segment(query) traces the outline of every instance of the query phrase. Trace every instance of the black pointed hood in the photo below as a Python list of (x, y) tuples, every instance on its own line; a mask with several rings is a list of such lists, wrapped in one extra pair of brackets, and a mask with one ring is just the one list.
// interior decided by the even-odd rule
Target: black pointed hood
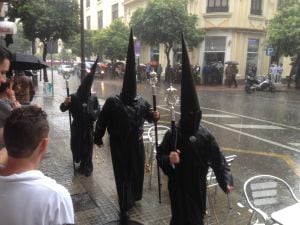
[(128, 104), (132, 103), (135, 98), (137, 94), (136, 77), (135, 55), (134, 43), (133, 36), (133, 32), (131, 28), (129, 39), (128, 49), (127, 51), (126, 66), (125, 71), (123, 79), (123, 84), (121, 94), (121, 99), (127, 104)]
[(90, 72), (86, 75), (81, 84), (78, 88), (77, 91), (77, 95), (80, 101), (83, 102), (87, 102), (88, 98), (91, 94), (91, 90), (95, 75), (98, 59), (97, 59), (94, 64), (91, 68)]
[(201, 112), (194, 81), (191, 70), (191, 67), (187, 50), (184, 39), (182, 34), (182, 65), (181, 88), (181, 102), (180, 111), (181, 109), (180, 125), (183, 131), (187, 135), (193, 135), (199, 127), (200, 122), (202, 113)]

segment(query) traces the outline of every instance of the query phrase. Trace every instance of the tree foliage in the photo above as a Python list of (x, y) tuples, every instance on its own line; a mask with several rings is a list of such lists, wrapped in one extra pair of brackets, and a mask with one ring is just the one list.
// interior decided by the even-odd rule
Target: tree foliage
[[(24, 32), (25, 37), (29, 40), (34, 41), (37, 37), (44, 44), (43, 59), (46, 60), (47, 52), (47, 42), (52, 38), (56, 40), (60, 38), (66, 43), (72, 35), (73, 36), (76, 32), (79, 32), (79, 8), (77, 0), (27, 0), (25, 1), (11, 1), (8, 13), (8, 15), (12, 21), (12, 19), (20, 18), (20, 22), (23, 24)], [(44, 80), (48, 81), (46, 70), (44, 70)]]
[(14, 42), (8, 47), (12, 53), (13, 52), (26, 53), (30, 52), (32, 44), (29, 40), (24, 37), (23, 26), (20, 24), (18, 24), (17, 27), (18, 32), (17, 33), (13, 35), (13, 40)]
[(145, 9), (141, 9), (136, 10), (131, 19), (131, 24), (137, 37), (143, 42), (152, 46), (160, 44), (163, 44), (165, 48), (165, 52), (167, 59), (168, 67), (170, 64), (169, 54), (174, 45), (180, 41), (181, 33), (183, 33), (187, 43), (190, 48), (195, 47), (204, 40), (204, 33), (201, 29), (196, 27), (198, 18), (194, 15), (189, 14), (187, 10), (187, 0), (151, 0)]
[[(79, 56), (80, 56), (81, 52), (81, 35), (79, 34), (75, 34), (67, 41), (69, 42), (64, 43), (64, 47), (68, 49), (71, 49), (73, 54)], [(85, 56), (88, 58), (90, 58), (94, 53), (92, 41), (92, 37), (94, 34), (94, 32), (89, 30), (85, 30), (84, 33), (84, 40)]]
[(96, 31), (95, 32), (92, 38), (93, 39), (93, 43), (94, 49), (98, 55), (100, 55), (104, 54), (106, 58), (110, 59), (113, 63), (116, 60), (123, 60), (125, 59), (127, 50), (129, 33), (129, 28), (119, 19), (117, 19), (112, 22), (110, 26), (104, 29)]
[[(292, 56), (296, 56), (295, 62), (293, 66), (299, 68), (300, 60), (300, 3), (297, 1), (292, 1), (283, 5), (275, 16), (271, 21), (267, 29), (267, 41), (268, 45), (273, 46), (277, 51), (278, 55)], [(300, 88), (300, 69), (297, 69), (296, 74), (296, 87)]]

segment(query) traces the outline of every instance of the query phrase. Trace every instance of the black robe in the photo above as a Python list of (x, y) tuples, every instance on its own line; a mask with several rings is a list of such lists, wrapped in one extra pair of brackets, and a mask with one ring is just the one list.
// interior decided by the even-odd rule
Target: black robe
[(103, 106), (103, 107), (96, 124), (95, 135), (95, 144), (101, 144), (106, 128), (110, 136), (110, 144), (113, 167), (119, 202), (121, 211), (126, 211), (132, 207), (135, 201), (140, 200), (142, 197), (144, 174), (144, 170), (145, 156), (143, 140), (143, 126), (146, 119), (149, 123), (153, 121), (153, 116), (151, 106), (146, 100), (139, 96), (137, 96), (131, 106), (124, 104), (118, 95), (117, 96), (108, 98)]
[(224, 157), (214, 137), (206, 128), (200, 126), (195, 136), (196, 138), (196, 142), (191, 142), (188, 137), (183, 135), (179, 127), (177, 127), (177, 149), (181, 150), (180, 157), (180, 163), (175, 166), (175, 170), (171, 165), (169, 159), (169, 155), (172, 150), (172, 138), (171, 131), (168, 131), (158, 149), (157, 157), (159, 165), (168, 177), (168, 186), (171, 204), (172, 216), (170, 224), (173, 225), (203, 225), (203, 219), (206, 209), (206, 177), (209, 165), (215, 173), (218, 182), (223, 191), (226, 191), (227, 184), (233, 184), (232, 175)]
[(73, 158), (76, 163), (81, 162), (83, 167), (87, 168), (87, 170), (93, 170), (92, 160), (93, 148), (93, 123), (97, 118), (100, 112), (100, 109), (97, 97), (94, 95), (89, 96), (86, 103), (86, 107), (83, 107), (83, 103), (78, 98), (77, 94), (71, 94), (71, 104), (66, 106), (63, 102), (60, 106), (61, 111), (70, 110), (73, 120), (71, 126), (71, 147)]

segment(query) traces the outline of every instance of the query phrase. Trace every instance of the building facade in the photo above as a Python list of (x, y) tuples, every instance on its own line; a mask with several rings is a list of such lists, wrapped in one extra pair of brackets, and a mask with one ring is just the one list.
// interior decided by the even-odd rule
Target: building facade
[(195, 61), (199, 60), (200, 65), (204, 65), (213, 62), (220, 61), (223, 63), (227, 61), (237, 61), (239, 64), (239, 78), (243, 79), (252, 66), (257, 69), (257, 74), (267, 74), (271, 59), (271, 54), (267, 55), (265, 50), (269, 47), (266, 44), (266, 28), (269, 20), (273, 17), (277, 10), (278, 4), (278, 0), (250, 0), (246, 1), (226, 0), (207, 0), (205, 1), (191, 1), (189, 7), (190, 13), (197, 14), (199, 18), (199, 26), (206, 31), (205, 39), (198, 50), (200, 55), (195, 54)]
[[(90, 30), (96, 30), (104, 28), (110, 25), (113, 20), (120, 17), (123, 18), (124, 16), (124, 0), (85, 0), (84, 2), (83, 0), (84, 16), (84, 25), (85, 29)], [(80, 5), (80, 0), (78, 1)]]
[[(251, 67), (256, 67), (258, 75), (267, 75), (270, 63), (274, 61), (283, 63), (285, 68), (289, 68), (289, 60), (285, 58), (277, 59), (272, 56), (272, 52), (267, 51), (269, 46), (266, 45), (266, 29), (268, 22), (275, 14), (280, 3), (278, 0), (190, 0), (188, 6), (188, 12), (197, 15), (199, 19), (198, 26), (205, 31), (205, 39), (200, 45), (189, 53), (192, 64), (202, 66), (216, 62), (224, 64), (227, 61), (233, 60), (239, 62), (239, 72), (238, 79), (243, 79)], [(122, 17), (124, 22), (128, 24), (133, 13), (140, 7), (144, 8), (150, 0), (87, 0), (84, 7), (85, 17), (86, 21), (85, 25), (86, 29), (100, 29), (109, 25), (114, 17), (114, 9), (118, 8), (118, 17)], [(158, 60), (164, 68), (167, 63), (162, 45), (158, 46), (148, 46), (143, 44), (142, 40), (136, 40), (139, 46), (138, 55), (140, 63), (147, 63), (153, 59)], [(177, 64), (181, 58), (177, 56), (181, 53), (179, 52), (171, 52), (172, 65)], [(288, 75), (290, 69), (284, 69), (283, 76)]]

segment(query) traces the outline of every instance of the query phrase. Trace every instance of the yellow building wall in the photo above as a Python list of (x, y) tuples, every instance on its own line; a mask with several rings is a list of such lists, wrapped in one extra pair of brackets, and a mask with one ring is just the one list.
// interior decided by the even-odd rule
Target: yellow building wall
[[(250, 15), (251, 4), (251, 0), (229, 0), (229, 11), (224, 13), (207, 13), (207, 0), (192, 0), (194, 1), (189, 1), (188, 8), (189, 13), (197, 15), (199, 19), (198, 22), (198, 26), (206, 31), (206, 37), (215, 36), (226, 36), (225, 56), (225, 60), (235, 60), (239, 62), (239, 69), (240, 79), (243, 79), (246, 71), (246, 67), (248, 44), (248, 39), (250, 38), (259, 39), (259, 47), (257, 65), (257, 75), (263, 75), (267, 74), (270, 63), (270, 56), (266, 55), (265, 51), (267, 47), (265, 43), (266, 29), (267, 23), (275, 14), (277, 10), (277, 0), (263, 0), (262, 11), (262, 16)], [(128, 25), (133, 12), (140, 7), (145, 7), (150, 0), (124, 0), (125, 21)], [(189, 52), (191, 64), (203, 66), (204, 60), (204, 53), (205, 39), (198, 47)], [(150, 58), (150, 46), (143, 46), (141, 51), (140, 62), (143, 63), (147, 63)], [(289, 75), (290, 65), (289, 67), (290, 60), (286, 58), (283, 58), (279, 61), (284, 64), (283, 77)], [(164, 46), (160, 44), (160, 62), (165, 68), (167, 61), (164, 51)], [(170, 57), (172, 65), (173, 55), (171, 51)]]
[[(251, 38), (259, 39), (259, 48), (257, 66), (258, 70), (257, 74), (267, 74), (270, 61), (270, 57), (265, 55), (265, 50), (267, 46), (265, 46), (265, 36), (267, 21), (273, 17), (277, 9), (277, 0), (264, 0), (262, 8), (262, 16), (250, 15), (251, 1), (249, 0), (229, 0), (229, 12), (209, 13), (206, 12), (207, 5), (207, 1), (201, 1), (199, 0), (192, 3), (190, 9), (198, 14), (200, 27), (204, 29), (207, 37), (214, 36), (226, 36), (226, 40), (225, 60), (234, 60), (239, 62), (239, 68), (240, 78), (244, 77), (246, 70), (246, 66), (248, 46), (248, 39)], [(197, 6), (199, 10), (194, 10)]]

